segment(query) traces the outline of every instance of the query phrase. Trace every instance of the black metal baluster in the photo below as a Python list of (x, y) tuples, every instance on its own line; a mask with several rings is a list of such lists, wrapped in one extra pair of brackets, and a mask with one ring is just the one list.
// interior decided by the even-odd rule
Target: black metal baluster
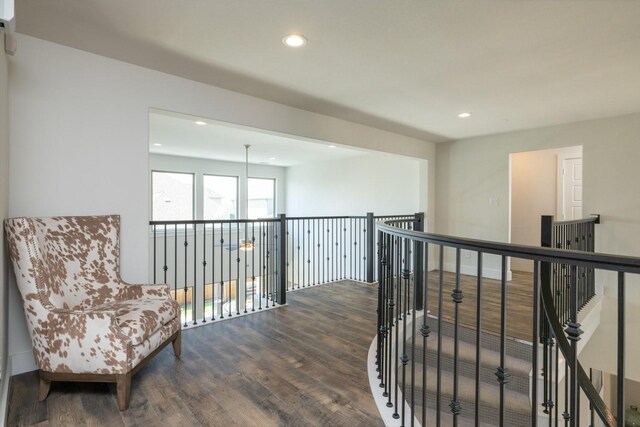
[(441, 424), (441, 388), (442, 378), (441, 374), (442, 370), (442, 321), (443, 299), (443, 271), (444, 247), (440, 244), (439, 261), (438, 298), (438, 317), (437, 322), (438, 328), (437, 351), (437, 363), (436, 408), (436, 426), (439, 427)]
[[(402, 305), (403, 300), (402, 297), (402, 247), (400, 244), (400, 237), (395, 238), (396, 253), (398, 254), (396, 262), (396, 271), (398, 272), (395, 279), (395, 283), (397, 295), (398, 308), (396, 311), (395, 322), (394, 320), (396, 334), (395, 345), (395, 355), (397, 359), (399, 356), (399, 344), (400, 340), (399, 333), (399, 327), (402, 314), (404, 311)], [(394, 411), (393, 418), (397, 420), (400, 416), (398, 413), (398, 396), (399, 374), (399, 364), (394, 360), (395, 370), (395, 386), (393, 390), (394, 392)], [(350, 229), (351, 233), (354, 231)]]
[[(362, 231), (362, 220), (363, 219), (359, 218), (356, 220), (358, 237), (356, 243), (360, 242), (360, 245), (357, 245), (358, 253), (357, 263), (358, 267), (357, 272), (358, 270), (358, 280), (362, 282), (362, 245), (361, 241), (363, 243), (361, 229)], [(404, 409), (404, 404), (403, 407)]]
[(235, 304), (236, 308), (236, 315), (240, 315), (240, 306), (239, 308), (240, 302), (240, 259), (241, 261), (240, 255), (241, 251), (240, 240), (240, 222), (236, 222), (236, 266), (236, 300)]
[[(212, 221), (211, 226), (211, 321), (216, 320), (216, 223)], [(220, 249), (222, 250), (222, 246)]]
[(157, 255), (156, 246), (157, 236), (156, 231), (156, 227), (155, 223), (152, 227), (153, 231), (153, 284), (157, 284), (156, 275), (156, 269), (157, 271), (156, 262)]
[(258, 300), (259, 302), (259, 310), (262, 310), (262, 305), (264, 289), (264, 282), (265, 278), (264, 273), (264, 255), (263, 251), (264, 243), (264, 223), (259, 221), (259, 228), (258, 233), (260, 241), (259, 250), (259, 254), (258, 271), (260, 276), (259, 279)]
[(311, 220), (307, 220), (307, 274), (308, 278), (307, 282), (307, 286), (311, 286), (311, 267), (312, 269), (311, 262)]
[(354, 280), (355, 276), (354, 275), (355, 268), (354, 267), (354, 253), (353, 255), (355, 244), (354, 229), (353, 222), (353, 218), (349, 218), (349, 230), (350, 242), (349, 249), (350, 247), (349, 260), (349, 264), (350, 276), (349, 274), (350, 279)]
[(301, 265), (303, 268), (304, 264), (305, 263), (301, 262), (300, 253), (300, 219), (298, 219), (297, 221), (296, 219), (297, 233), (297, 258), (298, 268), (297, 272), (298, 272), (297, 278), (298, 280), (297, 287), (299, 290), (300, 286), (300, 277)]
[(331, 282), (331, 268), (332, 260), (330, 255), (331, 247), (332, 249), (331, 242), (330, 226), (332, 219), (327, 219), (326, 222), (327, 231), (326, 240), (326, 245), (324, 248), (326, 251), (326, 270), (325, 268), (326, 274), (326, 282)]
[(505, 425), (505, 385), (508, 383), (510, 375), (506, 367), (506, 308), (506, 289), (507, 261), (506, 256), (502, 255), (501, 284), (501, 316), (500, 339), (500, 366), (496, 373), (497, 378), (500, 384), (500, 399), (499, 412), (500, 424), (501, 426)]
[(625, 426), (625, 382), (626, 378), (625, 359), (625, 339), (626, 323), (625, 300), (625, 277), (624, 272), (618, 272), (618, 284), (617, 307), (618, 311), (617, 322), (617, 385), (616, 389), (617, 393), (617, 406), (616, 410), (618, 427)]
[(337, 232), (336, 223), (337, 219), (333, 218), (331, 221), (331, 256), (332, 260), (331, 265), (331, 277), (332, 281), (336, 281), (336, 271), (338, 259), (337, 255), (337, 251), (336, 230)]
[(532, 342), (532, 383), (531, 387), (532, 405), (532, 412), (531, 414), (532, 426), (537, 426), (538, 404), (538, 354), (539, 330), (538, 325), (540, 325), (539, 313), (540, 293), (540, 274), (539, 269), (540, 266), (538, 261), (534, 261), (533, 266), (534, 275), (533, 280), (533, 329), (532, 333), (533, 337)]
[(248, 240), (248, 224), (246, 221), (244, 224), (244, 243), (243, 245), (245, 249), (244, 254), (244, 263), (243, 261), (244, 267), (244, 309), (243, 311), (246, 315), (247, 311), (248, 275), (247, 250), (253, 250), (253, 246), (249, 246)]
[(168, 269), (167, 262), (167, 224), (163, 225), (164, 233), (164, 239), (163, 248), (164, 252), (163, 261), (163, 274), (164, 274), (163, 278), (165, 279), (163, 281), (166, 285), (167, 281), (167, 273)]
[(456, 260), (455, 283), (455, 288), (451, 295), (454, 306), (454, 344), (453, 367), (453, 395), (450, 405), (451, 412), (453, 416), (453, 426), (456, 427), (458, 422), (458, 415), (460, 414), (461, 410), (460, 402), (458, 400), (458, 388), (459, 384), (458, 377), (459, 340), (459, 304), (462, 303), (463, 298), (463, 294), (460, 288), (460, 274), (461, 252), (461, 248), (456, 248)]
[[(177, 301), (178, 299), (177, 288), (178, 278), (177, 280), (178, 274), (178, 260), (177, 262), (178, 250), (177, 241), (178, 239), (177, 224), (178, 223), (174, 224), (174, 297)], [(182, 312), (181, 315), (185, 315), (185, 320), (186, 318), (186, 313)]]
[(553, 339), (552, 343), (551, 350), (553, 350), (553, 344), (556, 348), (555, 355), (555, 386), (553, 396), (552, 404), (551, 408), (553, 409), (555, 404), (554, 414), (556, 421), (556, 427), (558, 427), (560, 422), (560, 418), (559, 414), (560, 410), (560, 379), (560, 363), (558, 363), (560, 360), (560, 348), (556, 342), (555, 333), (552, 334)]
[(424, 243), (424, 249), (423, 253), (424, 259), (423, 263), (424, 267), (423, 314), (423, 323), (421, 329), (421, 334), (423, 338), (422, 369), (422, 418), (422, 426), (426, 427), (427, 385), (427, 368), (426, 357), (428, 345), (427, 340), (430, 334), (430, 328), (428, 324), (428, 296), (429, 270), (428, 266), (429, 254), (429, 247), (428, 243)]
[[(386, 245), (381, 260), (384, 271), (384, 277), (380, 277), (384, 284), (383, 290), (384, 296), (382, 301), (383, 317), (383, 322), (384, 328), (382, 332), (383, 341), (381, 363), (381, 377), (382, 377), (380, 386), (384, 388), (383, 397), (388, 397), (388, 388), (387, 373), (389, 372), (387, 358), (388, 342), (388, 338), (390, 331), (388, 328), (388, 306), (391, 293), (389, 287), (388, 273), (390, 258), (390, 253)], [(388, 234), (380, 234), (386, 243), (388, 240)], [(339, 219), (336, 223), (340, 224)]]
[(341, 248), (341, 249), (343, 256), (343, 279), (347, 277), (347, 227), (347, 223), (346, 219), (347, 218), (343, 219), (343, 244)]
[[(404, 289), (405, 299), (403, 313), (405, 313), (402, 318), (403, 322), (402, 354), (399, 361), (402, 363), (402, 389), (403, 397), (406, 401), (406, 371), (408, 360), (406, 348), (407, 340), (407, 317), (408, 300), (407, 296), (410, 290), (410, 282), (409, 284), (410, 276), (408, 267), (407, 252), (407, 248), (409, 244), (409, 239), (402, 239), (401, 242), (404, 243), (404, 254), (403, 269), (400, 284)], [(401, 426), (405, 425), (405, 406), (404, 401), (401, 405)], [(411, 408), (413, 411), (413, 401), (412, 399)]]
[[(480, 382), (481, 360), (482, 336), (482, 289), (483, 267), (483, 252), (477, 252), (477, 283), (476, 296), (477, 300), (476, 309), (476, 341), (475, 392), (475, 409), (474, 413), (476, 426), (480, 425)], [(537, 323), (535, 327), (537, 328)]]
[(265, 237), (265, 261), (263, 266), (264, 272), (266, 293), (262, 296), (265, 297), (265, 308), (269, 308), (270, 293), (271, 289), (270, 284), (271, 284), (270, 271), (270, 237), (269, 235), (271, 226), (268, 222), (264, 222), (265, 231), (263, 233), (263, 237)]
[[(589, 427), (595, 427), (595, 414), (594, 407), (591, 401), (589, 401), (590, 421)], [(592, 384), (593, 382), (593, 368), (589, 368), (589, 379)]]
[(564, 374), (565, 382), (564, 380), (565, 385), (564, 394), (564, 407), (563, 418), (565, 423), (565, 427), (569, 426), (570, 418), (571, 420), (571, 415), (569, 411), (569, 404), (570, 406), (569, 397), (569, 385), (570, 381), (568, 381), (569, 377), (569, 361), (565, 355), (565, 370)]
[(187, 225), (188, 224), (184, 224), (184, 240), (185, 238), (184, 245), (184, 287), (183, 291), (184, 295), (183, 294), (184, 300), (184, 309), (185, 317), (183, 326), (186, 327), (187, 325), (186, 317), (187, 297), (187, 281), (188, 269), (187, 265), (188, 257)]
[(311, 262), (312, 270), (312, 285), (317, 285), (317, 277), (316, 272), (318, 267), (316, 259), (317, 259), (316, 252), (316, 225), (317, 219), (314, 218), (312, 221), (311, 236), (312, 234), (312, 245), (311, 256), (312, 264)]
[(192, 324), (197, 326), (197, 303), (196, 305), (197, 297), (197, 291), (196, 293), (197, 282), (197, 224), (194, 224), (193, 227), (194, 236), (193, 241), (193, 270), (194, 274), (191, 300), (192, 316)]
[(386, 406), (390, 408), (393, 407), (392, 398), (392, 371), (395, 359), (393, 356), (393, 348), (391, 339), (394, 325), (395, 287), (393, 280), (394, 280), (396, 249), (394, 245), (395, 240), (395, 236), (388, 235), (388, 249), (389, 253), (388, 262), (388, 275), (389, 283), (388, 287), (390, 296), (388, 302), (388, 320), (387, 331), (388, 341), (387, 345), (388, 349), (387, 366), (387, 373), (388, 377), (387, 382), (387, 390), (388, 401)]
[[(324, 233), (325, 225), (325, 220), (323, 217), (319, 222), (319, 231), (321, 232), (322, 236), (322, 241), (321, 239), (322, 244), (321, 251), (319, 251), (322, 255), (322, 265), (321, 263), (322, 269), (322, 276), (321, 283), (325, 283), (325, 268), (326, 268), (324, 256), (325, 248), (325, 237)], [(320, 250), (320, 238), (319, 240), (319, 244), (318, 245)]]
[[(383, 376), (383, 356), (382, 351), (384, 336), (383, 337), (384, 329), (384, 316), (385, 310), (383, 305), (384, 297), (384, 288), (386, 284), (383, 277), (378, 283), (378, 294), (377, 317), (378, 322), (376, 331), (377, 335), (376, 358), (376, 362), (378, 375), (377, 378), (382, 380)], [(383, 264), (385, 261), (382, 255), (378, 259), (378, 263)], [(380, 386), (384, 387), (383, 381), (381, 381)], [(333, 250), (333, 245), (330, 246)]]
[[(228, 255), (229, 253), (228, 262), (228, 272), (229, 276), (228, 285), (228, 305), (229, 303), (228, 310), (228, 317), (232, 317), (232, 306), (231, 308), (232, 300), (232, 278), (233, 274), (232, 263), (232, 250), (233, 252), (232, 244), (233, 240), (232, 239), (232, 223), (228, 223)], [(239, 251), (239, 248), (235, 249)]]
[(306, 222), (303, 218), (302, 222), (303, 228), (302, 236), (303, 234), (302, 253), (302, 288), (306, 287), (306, 275), (305, 275), (307, 268), (304, 266), (307, 264), (306, 259), (306, 244), (305, 244), (307, 233), (305, 232), (306, 230)]
[(316, 242), (317, 250), (317, 267), (314, 269), (317, 273), (315, 284), (321, 284), (321, 273), (322, 267), (321, 254), (322, 256), (321, 244), (322, 236), (324, 235), (322, 232), (321, 221), (322, 221), (319, 217), (314, 224), (317, 224), (315, 236), (314, 238), (317, 238), (317, 244)]
[(252, 221), (252, 253), (251, 255), (252, 259), (251, 263), (252, 265), (251, 269), (252, 287), (252, 312), (255, 312), (255, 298), (257, 293), (256, 290), (256, 286), (255, 263), (256, 244), (255, 231), (255, 221)]
[(272, 306), (274, 306), (279, 302), (277, 297), (278, 293), (277, 289), (280, 282), (282, 272), (279, 265), (279, 255), (281, 256), (285, 254), (279, 254), (279, 249), (281, 246), (280, 239), (284, 238), (276, 225), (278, 223), (271, 223), (272, 229), (273, 242), (274, 254), (272, 263), (273, 267), (273, 274), (271, 284)]
[(203, 269), (202, 292), (202, 323), (206, 323), (206, 265), (207, 267), (206, 254), (207, 250), (206, 241), (207, 227), (206, 223), (203, 223), (203, 253), (202, 257), (203, 261), (202, 260)]
[[(416, 301), (415, 295), (417, 295), (418, 289), (418, 282), (414, 277), (413, 286), (413, 295), (414, 295), (411, 327), (412, 325), (411, 342), (411, 403), (410, 407), (411, 411), (410, 415), (411, 419), (410, 423), (411, 427), (415, 425), (414, 421), (415, 419), (414, 415), (415, 409), (415, 366), (416, 328), (416, 314), (418, 305)], [(421, 243), (417, 241), (413, 241), (414, 245), (420, 245)]]
[(220, 226), (220, 284), (220, 319), (224, 319), (224, 298), (225, 300), (224, 293), (224, 241), (225, 243), (224, 236), (224, 223), (221, 223)]
[(571, 354), (569, 359), (571, 375), (570, 379), (571, 385), (570, 407), (571, 421), (571, 426), (578, 426), (579, 422), (578, 399), (579, 399), (578, 376), (577, 368), (578, 364), (578, 342), (582, 333), (580, 326), (577, 320), (578, 300), (577, 271), (577, 267), (572, 265), (570, 271), (570, 287), (571, 295), (570, 320), (566, 329), (567, 337), (571, 345)]

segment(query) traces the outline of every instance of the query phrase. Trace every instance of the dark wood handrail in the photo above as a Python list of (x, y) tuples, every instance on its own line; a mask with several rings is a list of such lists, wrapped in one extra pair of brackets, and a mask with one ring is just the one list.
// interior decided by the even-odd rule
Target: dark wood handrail
[(399, 237), (407, 238), (422, 242), (446, 246), (450, 246), (497, 255), (501, 255), (543, 262), (562, 263), (572, 265), (587, 266), (610, 271), (619, 271), (640, 274), (640, 258), (620, 255), (595, 253), (570, 250), (545, 248), (540, 247), (471, 239), (403, 229), (388, 225), (383, 222), (379, 222), (375, 224), (377, 230)]

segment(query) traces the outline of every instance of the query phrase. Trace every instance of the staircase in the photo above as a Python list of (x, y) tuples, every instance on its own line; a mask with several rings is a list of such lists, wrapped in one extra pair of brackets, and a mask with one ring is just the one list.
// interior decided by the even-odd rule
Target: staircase
[[(506, 366), (511, 376), (505, 387), (505, 426), (530, 426), (531, 409), (529, 396), (530, 384), (529, 374), (531, 367), (531, 345), (507, 338), (506, 349)], [(427, 322), (432, 332), (427, 339), (426, 367), (422, 365), (424, 349), (422, 335), (418, 333), (415, 339), (416, 380), (415, 385), (415, 415), (421, 422), (423, 392), (423, 372), (426, 368), (426, 387), (427, 425), (432, 425), (435, 416), (437, 383), (438, 322), (436, 318), (428, 317)], [(500, 364), (500, 344), (499, 337), (485, 332), (481, 335), (480, 397), (479, 420), (484, 425), (499, 425), (499, 385), (495, 373)], [(475, 409), (476, 331), (459, 325), (458, 374), (458, 399), (461, 409), (459, 425), (473, 425)], [(449, 406), (453, 397), (454, 333), (454, 324), (442, 320), (441, 395), (440, 409), (443, 422), (451, 417)], [(407, 401), (411, 400), (410, 377), (404, 395)], [(417, 319), (418, 325), (422, 324), (422, 319)], [(411, 337), (406, 347), (410, 348)]]

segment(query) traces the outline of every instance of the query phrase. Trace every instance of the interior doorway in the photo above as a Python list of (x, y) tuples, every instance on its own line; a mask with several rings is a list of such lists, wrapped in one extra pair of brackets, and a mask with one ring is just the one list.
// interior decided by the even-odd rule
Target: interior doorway
[(557, 217), (563, 220), (582, 219), (582, 157), (562, 157), (558, 156), (558, 168), (560, 169), (561, 179), (558, 183), (559, 189), (559, 198), (558, 202), (559, 208), (557, 213)]
[[(560, 220), (569, 219), (578, 219), (582, 217), (582, 145), (562, 148), (516, 153), (511, 153), (511, 204), (510, 239), (511, 243), (536, 246), (540, 246), (540, 216), (545, 215), (553, 215)], [(511, 269), (517, 271), (532, 271), (531, 263), (523, 260), (512, 259)]]

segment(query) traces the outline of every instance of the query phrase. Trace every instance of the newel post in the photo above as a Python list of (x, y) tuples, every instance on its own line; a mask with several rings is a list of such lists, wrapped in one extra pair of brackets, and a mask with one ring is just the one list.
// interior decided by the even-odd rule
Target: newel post
[[(414, 295), (416, 310), (423, 310), (424, 280), (424, 250), (422, 242), (414, 241), (414, 252), (413, 250), (414, 261), (415, 297)], [(415, 213), (415, 218), (413, 226), (413, 230), (423, 232), (424, 230), (425, 216), (424, 212)]]
[[(553, 228), (554, 216), (550, 215), (541, 215), (541, 234), (540, 247), (553, 248)], [(548, 288), (551, 284), (551, 264), (548, 262), (540, 262), (540, 281), (541, 289)], [(548, 324), (544, 315), (540, 315), (540, 342), (545, 343), (549, 337)], [(542, 302), (540, 301), (540, 307), (542, 307)]]
[(279, 257), (279, 284), (277, 294), (277, 302), (281, 305), (286, 304), (287, 278), (288, 273), (287, 262), (287, 223), (286, 214), (280, 214), (279, 217), (279, 251), (278, 249)]
[(366, 228), (367, 232), (366, 237), (366, 279), (367, 283), (375, 283), (374, 272), (374, 266), (375, 260), (374, 253), (375, 241), (375, 232), (374, 215), (371, 211), (366, 214)]

